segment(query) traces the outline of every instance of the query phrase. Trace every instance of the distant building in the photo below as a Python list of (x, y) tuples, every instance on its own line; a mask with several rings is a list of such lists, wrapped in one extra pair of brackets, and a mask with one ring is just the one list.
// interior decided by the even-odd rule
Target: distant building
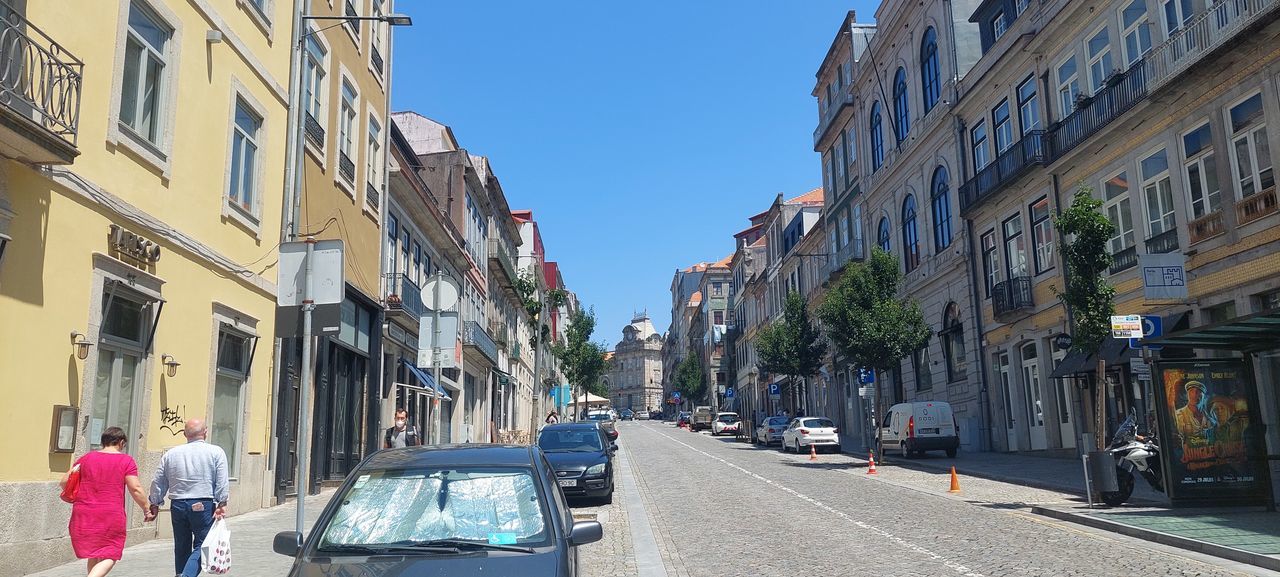
[(659, 409), (663, 399), (663, 336), (656, 331), (647, 313), (640, 313), (633, 318), (630, 324), (622, 329), (623, 339), (615, 346), (607, 379), (610, 399), (615, 408), (629, 408), (637, 412)]

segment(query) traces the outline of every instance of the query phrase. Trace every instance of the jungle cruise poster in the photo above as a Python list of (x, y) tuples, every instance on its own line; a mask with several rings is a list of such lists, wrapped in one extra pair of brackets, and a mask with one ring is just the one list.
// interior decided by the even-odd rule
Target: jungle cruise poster
[(1257, 410), (1257, 401), (1249, 373), (1242, 359), (1215, 359), (1195, 361), (1167, 361), (1159, 363), (1158, 412), (1170, 499), (1175, 502), (1216, 503), (1234, 503), (1263, 500), (1269, 488), (1260, 419)]

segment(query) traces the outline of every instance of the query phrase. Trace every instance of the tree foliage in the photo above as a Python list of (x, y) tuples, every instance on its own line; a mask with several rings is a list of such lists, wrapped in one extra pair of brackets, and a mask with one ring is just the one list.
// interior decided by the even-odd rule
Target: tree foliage
[(786, 375), (794, 379), (812, 376), (821, 368), (828, 346), (821, 338), (821, 333), (810, 320), (806, 300), (795, 292), (790, 292), (786, 298), (783, 318), (760, 329), (756, 336), (755, 347), (760, 357), (759, 368), (764, 372)]
[(674, 390), (679, 391), (684, 399), (693, 401), (702, 398), (707, 389), (706, 374), (698, 357), (692, 351), (688, 351), (683, 360), (676, 366), (675, 375), (672, 381)]
[(566, 329), (565, 342), (555, 344), (552, 349), (552, 354), (560, 361), (562, 372), (571, 385), (599, 396), (608, 396), (600, 377), (605, 373), (607, 366), (605, 360), (606, 347), (590, 340), (596, 324), (594, 308), (586, 310), (579, 309), (572, 314)]
[(537, 331), (541, 330), (543, 343), (549, 342), (551, 338), (551, 330), (549, 325), (544, 322), (540, 324), (541, 314), (544, 304), (552, 310), (558, 309), (566, 304), (568, 299), (568, 292), (559, 288), (546, 291), (545, 298), (540, 298), (540, 284), (534, 274), (528, 270), (519, 273), (515, 282), (515, 289), (528, 316), (528, 321), (531, 332), (529, 343), (530, 348), (536, 348), (538, 336)]
[(1102, 202), (1092, 196), (1092, 188), (1082, 184), (1075, 193), (1071, 204), (1054, 222), (1060, 234), (1060, 246), (1066, 268), (1066, 289), (1058, 293), (1061, 300), (1072, 311), (1072, 349), (1086, 353), (1096, 353), (1110, 335), (1110, 318), (1114, 313), (1114, 287), (1106, 280), (1106, 274), (1114, 261), (1107, 245), (1115, 230), (1115, 226), (1100, 210)]
[(883, 370), (897, 367), (902, 358), (926, 345), (931, 333), (917, 303), (898, 298), (897, 293), (902, 277), (897, 259), (879, 248), (874, 248), (870, 258), (864, 263), (854, 263), (831, 289), (818, 309), (818, 314), (830, 339), (837, 349), (858, 366)]

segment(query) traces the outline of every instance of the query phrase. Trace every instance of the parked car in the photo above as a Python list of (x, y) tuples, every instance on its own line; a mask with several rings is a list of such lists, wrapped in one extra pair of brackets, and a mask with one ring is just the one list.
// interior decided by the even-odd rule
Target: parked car
[(584, 417), (584, 421), (591, 421), (598, 422), (606, 432), (610, 441), (615, 441), (619, 438), (619, 433), (616, 428), (616, 415), (610, 410), (591, 410), (586, 413)]
[(614, 487), (613, 468), (613, 456), (617, 450), (617, 445), (609, 441), (604, 430), (595, 423), (564, 423), (545, 426), (539, 433), (537, 443), (555, 470), (558, 483), (566, 497), (596, 498), (606, 503), (612, 503)]
[(930, 450), (944, 450), (947, 456), (955, 458), (959, 447), (958, 428), (950, 403), (939, 401), (926, 401), (895, 404), (887, 411), (881, 425), (882, 448), (886, 451), (895, 450), (904, 457), (921, 455)]
[(714, 420), (714, 414), (710, 406), (698, 406), (694, 409), (691, 421), (691, 430), (698, 431), (711, 428), (712, 421)]
[(741, 425), (741, 421), (737, 413), (729, 412), (721, 412), (716, 414), (716, 418), (712, 423), (711, 429), (713, 436), (718, 436), (725, 433), (732, 433), (736, 434), (740, 429)]
[(687, 411), (683, 411), (678, 414), (676, 421), (676, 427), (685, 426), (689, 426), (691, 418), (691, 413)]
[(767, 446), (776, 442), (781, 445), (783, 441), (783, 433), (787, 429), (789, 422), (788, 417), (777, 416), (767, 418), (756, 428), (755, 435), (755, 443)]
[(620, 419), (624, 421), (634, 420), (636, 414), (630, 409), (623, 409), (619, 414)]
[[(390, 577), (423, 574), (474, 575), (482, 574), (575, 577), (583, 574), (577, 547), (601, 540), (604, 531), (597, 521), (574, 521), (556, 479), (556, 472), (537, 446), (452, 445), (390, 449), (374, 453), (352, 471), (317, 520), (305, 541), (298, 531), (279, 532), (272, 543), (275, 552), (295, 558), (289, 577), (337, 574)], [(500, 530), (491, 522), (495, 511), (503, 521)]]
[(664, 412), (656, 410), (649, 412), (649, 418), (652, 420), (664, 420)]
[(832, 420), (823, 417), (798, 417), (791, 420), (790, 424), (783, 433), (783, 451), (791, 449), (798, 453), (806, 451), (808, 447), (813, 446), (815, 451), (823, 447), (835, 447), (838, 451), (839, 443), (838, 429)]
[(650, 420), (652, 417), (652, 412), (644, 411), (637, 411), (635, 414), (635, 420)]

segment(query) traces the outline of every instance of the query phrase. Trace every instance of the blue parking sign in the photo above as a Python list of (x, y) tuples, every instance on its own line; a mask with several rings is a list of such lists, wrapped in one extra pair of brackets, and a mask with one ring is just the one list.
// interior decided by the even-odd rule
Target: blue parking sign
[(1162, 321), (1162, 317), (1155, 315), (1142, 315), (1142, 321), (1143, 335), (1142, 339), (1129, 339), (1129, 347), (1135, 349), (1142, 347), (1154, 350), (1160, 350), (1164, 347), (1160, 345), (1143, 344), (1142, 340), (1163, 336)]
[(733, 387), (728, 387), (727, 386), (725, 395), (727, 399), (733, 399), (735, 396), (735, 388)]
[(776, 383), (770, 383), (768, 386), (768, 392), (769, 396), (776, 399), (780, 397), (780, 385)]

